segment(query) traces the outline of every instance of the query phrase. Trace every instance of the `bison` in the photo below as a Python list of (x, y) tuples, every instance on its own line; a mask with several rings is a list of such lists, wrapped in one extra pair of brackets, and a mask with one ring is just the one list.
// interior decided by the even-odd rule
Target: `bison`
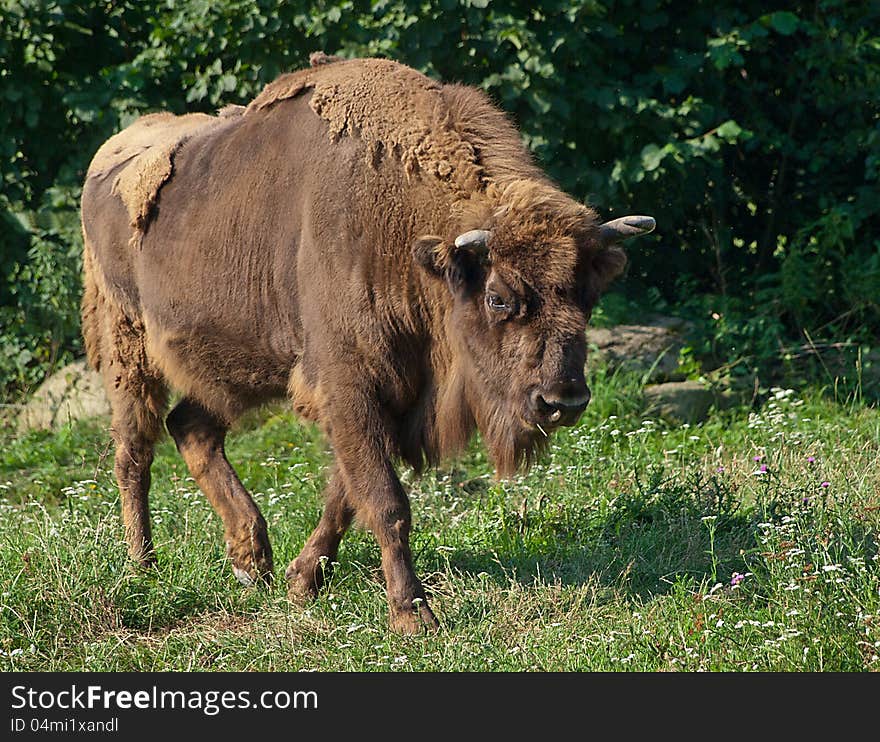
[(341, 59), (317, 55), (310, 67), (278, 77), (246, 106), (228, 106), (217, 115), (156, 113), (144, 116), (100, 146), (88, 170), (82, 196), (84, 247), (83, 335), (89, 361), (102, 375), (112, 407), (116, 475), (129, 554), (143, 565), (155, 561), (148, 504), (152, 456), (172, 390), (180, 399), (164, 422), (192, 475), (224, 523), (227, 554), (236, 577), (247, 585), (272, 578), (273, 560), (266, 522), (224, 454), (225, 433), (246, 409), (286, 396), (300, 416), (321, 425), (333, 450), (323, 513), (314, 531), (286, 570), (290, 599), (314, 597), (347, 529), (355, 517), (374, 533), (380, 548), (392, 629), (406, 634), (439, 626), (412, 566), (410, 504), (394, 468), (401, 462), (420, 470), (456, 453), (478, 429), (501, 477), (531, 463), (554, 428), (575, 423), (591, 398), (585, 380), (585, 329), (594, 304), (627, 262), (619, 241), (654, 229), (651, 217), (625, 217), (601, 225), (594, 210), (567, 196), (534, 164), (510, 121), (481, 91), (460, 84), (441, 84), (401, 64), (382, 59)]

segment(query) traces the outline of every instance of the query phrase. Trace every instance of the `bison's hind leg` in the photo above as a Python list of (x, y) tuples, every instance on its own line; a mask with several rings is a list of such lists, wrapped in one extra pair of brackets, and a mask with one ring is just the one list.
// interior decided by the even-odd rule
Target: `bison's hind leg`
[(167, 390), (160, 374), (152, 369), (145, 352), (142, 323), (129, 318), (117, 307), (97, 293), (86, 280), (87, 297), (101, 306), (83, 308), (94, 312), (88, 317), (90, 360), (101, 372), (112, 411), (111, 431), (116, 444), (114, 471), (120, 492), (122, 515), (129, 552), (132, 558), (140, 564), (147, 565), (155, 561), (148, 502), (154, 446), (162, 430), (162, 420), (167, 404)]
[(224, 523), (227, 554), (231, 560), (233, 572), (239, 581), (247, 585), (271, 580), (273, 570), (272, 553), (265, 520), (250, 495), (245, 489), (225, 455), (224, 443), (228, 426), (194, 400), (184, 399), (169, 414), (166, 422), (168, 430), (174, 440), (192, 475)]
[(325, 491), (325, 507), (320, 521), (298, 556), (289, 565), (285, 574), (288, 584), (288, 595), (291, 600), (298, 602), (304, 599), (311, 599), (316, 597), (333, 562), (337, 556), (340, 543), (353, 519), (355, 512), (346, 497), (344, 481), (338, 469), (334, 468)]

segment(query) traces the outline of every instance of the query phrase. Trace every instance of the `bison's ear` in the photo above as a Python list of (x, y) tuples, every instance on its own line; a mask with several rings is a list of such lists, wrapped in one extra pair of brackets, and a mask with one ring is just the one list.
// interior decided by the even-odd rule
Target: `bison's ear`
[(445, 280), (452, 294), (466, 293), (476, 285), (483, 268), (488, 259), (488, 249), (486, 245), (489, 233), (482, 230), (473, 230), (458, 236), (452, 245), (441, 237), (429, 235), (418, 238), (413, 245), (412, 250), (414, 261), (431, 276)]
[(623, 249), (615, 245), (598, 250), (599, 251), (593, 259), (592, 264), (596, 280), (597, 288), (600, 294), (606, 290), (609, 284), (623, 272), (627, 262), (627, 258)]
[(416, 264), (435, 277), (442, 278), (448, 261), (448, 253), (449, 247), (441, 237), (430, 235), (425, 235), (417, 239), (412, 247), (412, 253)]

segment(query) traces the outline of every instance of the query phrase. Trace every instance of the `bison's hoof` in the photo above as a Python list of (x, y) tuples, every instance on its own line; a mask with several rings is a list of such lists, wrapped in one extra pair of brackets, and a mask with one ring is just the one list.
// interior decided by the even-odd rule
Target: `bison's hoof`
[(433, 633), (439, 630), (439, 623), (424, 598), (417, 598), (412, 601), (413, 607), (409, 609), (390, 606), (389, 624), (392, 631), (402, 635), (418, 635), (424, 633)]
[(244, 586), (261, 585), (267, 585), (271, 583), (273, 576), (273, 565), (271, 553), (271, 549), (260, 549), (242, 553), (242, 549), (235, 549), (227, 541), (227, 555), (232, 563), (232, 571), (237, 580)]
[(244, 586), (249, 587), (255, 584), (255, 581), (251, 574), (243, 569), (236, 567), (233, 563), (232, 570), (234, 575), (240, 584)]
[(132, 561), (137, 568), (144, 570), (148, 570), (159, 566), (155, 552), (151, 549), (150, 551), (131, 554)]
[(255, 585), (261, 585), (265, 586), (271, 584), (273, 577), (273, 572), (271, 564), (265, 565), (253, 565), (245, 567), (238, 566), (233, 561), (232, 570), (234, 575), (239, 583), (247, 587)]
[(299, 556), (290, 563), (285, 573), (288, 584), (288, 597), (290, 601), (297, 603), (307, 602), (316, 598), (321, 587), (330, 570), (330, 565), (328, 557), (320, 557), (316, 560)]

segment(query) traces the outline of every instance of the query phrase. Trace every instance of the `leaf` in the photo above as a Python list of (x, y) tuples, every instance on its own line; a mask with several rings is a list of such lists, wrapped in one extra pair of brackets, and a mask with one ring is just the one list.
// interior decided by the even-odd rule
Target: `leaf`
[(744, 64), (744, 59), (737, 49), (735, 45), (722, 41), (716, 44), (712, 44), (710, 40), (708, 55), (715, 67), (720, 70), (723, 70), (730, 66), (734, 65), (738, 66)]
[(800, 27), (800, 20), (794, 13), (787, 11), (778, 11), (764, 17), (769, 25), (776, 31), (781, 34), (787, 36), (792, 34)]
[(652, 171), (658, 168), (667, 153), (664, 150), (652, 143), (644, 147), (641, 152), (642, 167), (646, 171)]
[(744, 130), (733, 120), (728, 120), (719, 126), (716, 131), (719, 138), (729, 142), (735, 141)]
[(661, 11), (656, 13), (646, 13), (641, 15), (639, 19), (639, 24), (643, 30), (650, 33), (668, 24), (669, 18), (667, 14)]
[(676, 95), (682, 92), (685, 88), (687, 83), (684, 77), (680, 74), (678, 72), (668, 71), (661, 77), (664, 90), (667, 94)]
[(551, 104), (540, 93), (529, 91), (528, 98), (530, 104), (533, 110), (542, 115), (548, 113), (551, 109)]
[(510, 41), (517, 50), (522, 49), (523, 43), (519, 33), (519, 29), (514, 28), (503, 29), (498, 35), (498, 39), (503, 40)]
[(220, 82), (220, 89), (224, 92), (231, 92), (235, 90), (237, 85), (237, 81), (236, 77), (232, 74), (227, 73), (221, 77)]

